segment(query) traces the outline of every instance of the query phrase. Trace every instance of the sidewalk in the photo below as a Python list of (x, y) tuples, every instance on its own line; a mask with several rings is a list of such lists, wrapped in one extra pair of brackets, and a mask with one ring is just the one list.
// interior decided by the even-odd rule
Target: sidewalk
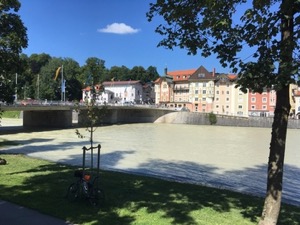
[(0, 209), (1, 213), (0, 220), (0, 224), (7, 225), (18, 225), (22, 224), (33, 225), (72, 225), (71, 223), (40, 213), (34, 210), (28, 209), (18, 205), (4, 201), (0, 200)]

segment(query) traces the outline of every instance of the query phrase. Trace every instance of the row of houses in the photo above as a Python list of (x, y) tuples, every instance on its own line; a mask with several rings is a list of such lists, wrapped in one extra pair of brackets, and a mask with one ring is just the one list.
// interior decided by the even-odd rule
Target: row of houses
[[(140, 81), (112, 81), (103, 83), (104, 92), (98, 91), (101, 87), (99, 85), (95, 87), (97, 95), (96, 102), (100, 104), (146, 104), (155, 104), (156, 106), (179, 110), (188, 110), (192, 112), (212, 112), (216, 114), (247, 117), (250, 116), (261, 116), (268, 117), (274, 115), (276, 100), (276, 91), (271, 89), (266, 89), (262, 94), (250, 92), (244, 93), (238, 88), (236, 88), (237, 75), (233, 74), (216, 73), (215, 69), (210, 73), (205, 67), (201, 66), (197, 69), (183, 70), (169, 72), (165, 68), (164, 75), (152, 83), (143, 85)], [(300, 89), (295, 85), (290, 85), (291, 117), (300, 118)], [(90, 87), (86, 87), (83, 91), (83, 99), (91, 99), (91, 94)]]

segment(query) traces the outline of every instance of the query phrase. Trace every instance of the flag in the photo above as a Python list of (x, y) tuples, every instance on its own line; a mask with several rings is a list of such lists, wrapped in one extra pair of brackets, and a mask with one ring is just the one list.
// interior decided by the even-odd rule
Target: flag
[(58, 67), (57, 71), (56, 69), (56, 74), (54, 80), (56, 80), (60, 72), (61, 68), (62, 67)]

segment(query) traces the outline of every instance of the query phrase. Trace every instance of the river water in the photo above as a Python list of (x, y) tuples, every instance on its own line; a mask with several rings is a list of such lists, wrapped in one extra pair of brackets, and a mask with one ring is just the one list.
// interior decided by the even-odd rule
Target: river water
[[(99, 127), (94, 133), (95, 144), (101, 144), (101, 169), (114, 170), (160, 177), (176, 181), (194, 183), (237, 191), (256, 195), (264, 197), (266, 188), (267, 164), (271, 135), (271, 128), (253, 128), (172, 124), (130, 124)], [(75, 135), (75, 129), (65, 129), (36, 132), (24, 132), (20, 130), (14, 134), (1, 134), (2, 139), (18, 141), (21, 145), (9, 147), (2, 151), (10, 153), (23, 153), (33, 157), (41, 158), (57, 162), (81, 166), (82, 160), (82, 146), (89, 146), (88, 138), (80, 139)], [(300, 153), (298, 145), (300, 134), (300, 130), (288, 129), (284, 175), (284, 185), (283, 201), (295, 204), (300, 206)], [(18, 128), (20, 121), (7, 119), (2, 122), (1, 130), (13, 125), (10, 129)], [(83, 135), (90, 136), (83, 128), (79, 130)]]

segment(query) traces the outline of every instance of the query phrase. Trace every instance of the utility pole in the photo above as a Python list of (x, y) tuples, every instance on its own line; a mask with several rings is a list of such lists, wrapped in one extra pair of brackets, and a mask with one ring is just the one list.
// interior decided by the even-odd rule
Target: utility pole
[(37, 99), (39, 99), (39, 75), (38, 73), (37, 82)]
[(63, 101), (64, 103), (65, 99), (65, 82), (63, 74), (63, 66), (62, 64), (61, 71), (61, 101)]
[(16, 76), (15, 85), (16, 85), (15, 90), (15, 103), (18, 99), (17, 92), (17, 81), (18, 75), (16, 72)]

